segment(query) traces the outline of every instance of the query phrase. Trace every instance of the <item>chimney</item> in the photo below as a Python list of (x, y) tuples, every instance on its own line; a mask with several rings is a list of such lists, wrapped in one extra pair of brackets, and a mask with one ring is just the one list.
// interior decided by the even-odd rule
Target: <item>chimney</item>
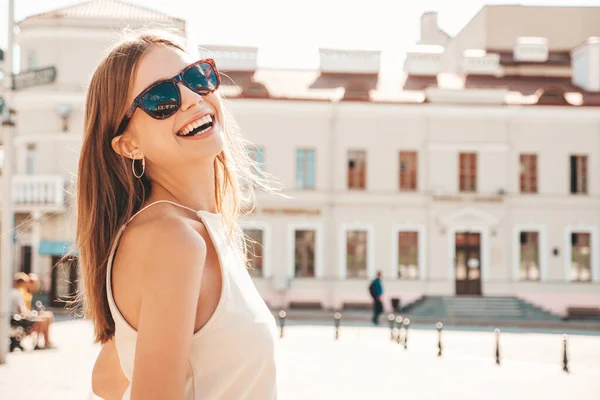
[(572, 80), (573, 84), (587, 91), (594, 92), (600, 92), (600, 37), (591, 37), (583, 43), (575, 48), (571, 51), (572, 67)]
[(433, 11), (422, 13), (420, 24), (420, 39), (418, 43), (420, 45), (437, 45), (445, 47), (448, 40), (448, 36), (444, 32), (439, 29), (438, 24), (438, 13)]

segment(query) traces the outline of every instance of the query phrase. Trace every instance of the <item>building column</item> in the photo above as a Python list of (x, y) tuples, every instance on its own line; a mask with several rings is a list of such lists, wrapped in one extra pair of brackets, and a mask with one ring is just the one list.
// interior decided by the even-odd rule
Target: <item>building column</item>
[(41, 238), (41, 212), (36, 210), (31, 213), (32, 222), (31, 227), (31, 268), (32, 272), (38, 275), (42, 281), (45, 277), (48, 271), (42, 271), (40, 263), (39, 250)]

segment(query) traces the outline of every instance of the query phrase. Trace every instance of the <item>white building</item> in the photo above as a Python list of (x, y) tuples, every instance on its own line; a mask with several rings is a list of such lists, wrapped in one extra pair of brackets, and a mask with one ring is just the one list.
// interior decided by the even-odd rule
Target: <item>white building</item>
[[(420, 45), (407, 54), (402, 87), (385, 87), (379, 80), (380, 53), (322, 49), (319, 71), (264, 70), (256, 68), (257, 48), (204, 46), (235, 84), (228, 82), (221, 88), (236, 119), (259, 150), (252, 153), (280, 180), (293, 200), (260, 196), (256, 214), (242, 221), (249, 234), (264, 247), (255, 247), (255, 282), (266, 300), (273, 307), (317, 303), (326, 308), (340, 308), (346, 303), (369, 302), (367, 284), (378, 269), (384, 273), (386, 296), (401, 298), (404, 304), (425, 295), (517, 296), (561, 314), (570, 306), (600, 306), (600, 60), (600, 7), (550, 7), (486, 6), (454, 39), (438, 29), (434, 12), (423, 15)], [(20, 23), (21, 65), (26, 68), (55, 65), (59, 75), (54, 85), (17, 92), (18, 123), (16, 192), (18, 229), (19, 268), (45, 273), (75, 235), (71, 200), (61, 192), (76, 170), (78, 149), (81, 143), (83, 106), (86, 80), (121, 21), (116, 16), (128, 15), (131, 24), (142, 10), (116, 1), (94, 1), (54, 12), (56, 17), (33, 16)], [(145, 9), (149, 18), (182, 26), (184, 22)], [(58, 277), (49, 286), (58, 294), (62, 282)], [(111, 4), (100, 12), (96, 3)], [(72, 67), (82, 57), (86, 63)]]

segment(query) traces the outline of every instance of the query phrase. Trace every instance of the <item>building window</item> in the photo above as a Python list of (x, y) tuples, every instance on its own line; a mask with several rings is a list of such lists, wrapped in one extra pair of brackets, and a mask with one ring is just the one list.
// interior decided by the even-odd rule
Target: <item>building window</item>
[(350, 278), (367, 278), (367, 238), (368, 232), (365, 230), (352, 230), (346, 232), (346, 260), (347, 276)]
[(264, 234), (262, 229), (244, 229), (244, 233), (246, 236), (246, 256), (250, 275), (256, 277), (261, 277), (263, 274), (263, 242)]
[(591, 281), (591, 234), (578, 232), (578, 233), (571, 233), (571, 281), (580, 281), (587, 282)]
[(315, 277), (315, 246), (316, 230), (295, 230), (295, 277)]
[(587, 155), (570, 155), (570, 189), (572, 194), (587, 194)]
[(417, 152), (413, 151), (401, 151), (399, 156), (400, 166), (400, 183), (399, 181), (400, 190), (407, 191), (417, 191)]
[(255, 163), (256, 161), (256, 167), (260, 170), (264, 170), (264, 151), (262, 147), (250, 147), (252, 148), (248, 148), (248, 155)]
[(520, 280), (525, 281), (540, 281), (540, 263), (539, 240), (539, 232), (523, 231), (520, 234)]
[(537, 154), (520, 154), (520, 189), (521, 193), (537, 193)]
[(296, 186), (299, 189), (315, 189), (315, 151), (312, 149), (298, 149), (297, 152)]
[(403, 231), (398, 233), (398, 277), (401, 279), (419, 279), (419, 265), (418, 244), (419, 236), (417, 231)]
[(36, 149), (36, 145), (32, 143), (28, 143), (26, 147), (26, 163), (25, 167), (26, 169), (25, 173), (28, 175), (31, 175), (35, 173), (35, 169)]
[(348, 189), (365, 189), (366, 171), (366, 150), (348, 150)]
[(27, 60), (27, 67), (29, 70), (36, 69), (37, 67), (37, 58), (35, 53), (34, 52), (30, 52), (28, 55)]
[(477, 153), (460, 153), (459, 158), (459, 186), (461, 192), (477, 192)]

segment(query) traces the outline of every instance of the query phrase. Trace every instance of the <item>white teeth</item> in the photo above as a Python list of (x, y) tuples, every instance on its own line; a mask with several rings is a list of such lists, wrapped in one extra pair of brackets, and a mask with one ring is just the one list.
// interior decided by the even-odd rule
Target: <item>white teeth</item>
[[(212, 122), (213, 120), (211, 115), (205, 115), (205, 116), (197, 120), (193, 121), (189, 123), (179, 131), (179, 135), (187, 135), (193, 130), (205, 124)], [(201, 133), (206, 131), (208, 129), (204, 129)]]

